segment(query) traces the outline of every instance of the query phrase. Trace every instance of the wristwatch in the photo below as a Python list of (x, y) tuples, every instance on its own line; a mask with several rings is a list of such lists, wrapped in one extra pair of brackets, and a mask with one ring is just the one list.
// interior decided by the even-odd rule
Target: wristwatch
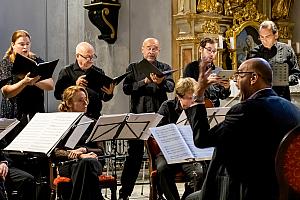
[(193, 101), (197, 103), (203, 103), (204, 101), (204, 96), (198, 96), (194, 95), (193, 97)]

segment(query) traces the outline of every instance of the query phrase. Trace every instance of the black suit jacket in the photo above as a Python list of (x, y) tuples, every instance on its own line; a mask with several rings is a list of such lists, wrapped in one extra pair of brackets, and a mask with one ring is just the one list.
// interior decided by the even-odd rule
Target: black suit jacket
[(258, 92), (251, 98), (232, 107), (228, 112), (224, 121), (210, 129), (207, 119), (205, 106), (201, 104), (194, 106), (187, 110), (187, 115), (193, 130), (195, 145), (200, 148), (207, 147), (215, 147), (215, 151), (202, 191), (200, 199), (207, 200), (213, 200), (220, 199), (221, 195), (225, 200), (242, 200), (265, 199), (274, 200), (278, 198), (278, 185), (276, 180), (275, 167), (275, 159), (276, 151), (281, 140), (287, 132), (300, 123), (300, 110), (292, 103), (276, 95), (274, 91), (270, 89), (266, 89)]

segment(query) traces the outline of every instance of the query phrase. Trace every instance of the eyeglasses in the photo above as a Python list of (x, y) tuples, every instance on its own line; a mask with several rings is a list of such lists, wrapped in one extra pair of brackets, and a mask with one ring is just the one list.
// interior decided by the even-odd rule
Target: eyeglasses
[[(235, 73), (233, 77), (234, 79), (232, 80), (237, 81), (238, 77), (242, 78), (245, 77), (246, 74), (253, 74), (256, 72), (251, 71), (253, 72), (249, 71), (239, 71), (235, 72)], [(244, 76), (240, 76), (243, 74), (245, 74)]]
[(84, 56), (81, 54), (77, 54), (86, 60), (89, 60), (87, 59), (92, 60), (93, 60), (97, 58), (98, 57), (94, 54), (91, 56)]
[(210, 53), (215, 54), (217, 51), (213, 49), (211, 49), (204, 47), (204, 49), (205, 49)]

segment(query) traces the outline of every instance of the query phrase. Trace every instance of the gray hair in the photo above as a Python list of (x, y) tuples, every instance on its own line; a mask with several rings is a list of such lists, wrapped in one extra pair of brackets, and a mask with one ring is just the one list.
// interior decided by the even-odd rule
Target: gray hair
[(271, 29), (273, 33), (274, 34), (278, 32), (278, 29), (276, 25), (273, 21), (263, 21), (260, 25), (259, 30), (264, 29)]

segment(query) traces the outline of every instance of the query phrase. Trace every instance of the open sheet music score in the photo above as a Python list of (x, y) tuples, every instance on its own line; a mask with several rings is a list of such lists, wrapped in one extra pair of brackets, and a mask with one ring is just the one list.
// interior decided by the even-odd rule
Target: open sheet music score
[(152, 128), (150, 130), (152, 134), (159, 146), (168, 164), (180, 163), (196, 161), (205, 160), (211, 160), (214, 148), (205, 148), (201, 149), (196, 147), (193, 140), (193, 133), (191, 127), (188, 125), (185, 126), (172, 124), (168, 124), (168, 125)]
[(140, 114), (127, 113), (123, 114), (118, 114), (106, 115), (100, 116), (90, 136), (86, 141), (100, 141), (118, 139), (135, 139), (146, 140), (150, 137), (149, 127), (155, 127), (159, 123), (163, 116), (156, 113), (142, 113)]
[(19, 122), (19, 120), (15, 119), (0, 118), (0, 140), (3, 139), (6, 135), (7, 134), (16, 127)]
[(51, 152), (56, 146), (64, 137), (84, 113), (72, 112), (56, 112), (54, 113), (36, 113), (32, 119), (13, 141), (3, 150), (7, 151), (20, 152), (20, 153), (25, 152), (41, 153), (50, 156)]

